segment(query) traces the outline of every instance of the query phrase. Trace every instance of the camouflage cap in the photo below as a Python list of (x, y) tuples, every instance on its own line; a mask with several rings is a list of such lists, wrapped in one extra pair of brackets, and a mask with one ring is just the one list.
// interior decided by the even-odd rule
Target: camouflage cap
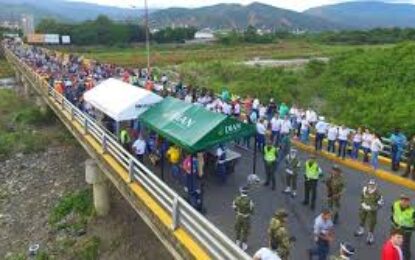
[(275, 211), (274, 216), (276, 216), (278, 218), (283, 218), (288, 216), (288, 214), (285, 209), (279, 209)]
[(242, 188), (241, 186), (239, 190), (241, 194), (245, 194), (246, 195), (247, 194), (249, 189), (248, 188), (247, 186), (242, 186)]

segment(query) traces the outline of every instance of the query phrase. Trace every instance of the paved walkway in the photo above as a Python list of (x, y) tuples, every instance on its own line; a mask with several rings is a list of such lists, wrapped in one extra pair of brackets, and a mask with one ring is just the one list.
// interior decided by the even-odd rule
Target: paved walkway
[[(257, 249), (267, 244), (267, 229), (269, 221), (275, 210), (279, 208), (285, 208), (290, 212), (289, 229), (292, 234), (298, 238), (292, 251), (292, 259), (300, 259), (306, 257), (306, 251), (312, 244), (312, 229), (313, 221), (320, 209), (326, 207), (326, 194), (324, 182), (319, 182), (317, 205), (315, 213), (301, 204), (303, 197), (303, 180), (302, 175), (299, 179), (298, 197), (293, 199), (282, 193), (283, 187), (281, 175), (284, 171), (280, 169), (277, 175), (277, 187), (274, 192), (269, 188), (259, 185), (250, 191), (250, 195), (255, 203), (255, 214), (252, 219), (252, 227), (249, 239), (249, 253), (253, 254)], [(357, 239), (353, 236), (354, 231), (358, 225), (358, 214), (360, 195), (363, 186), (371, 177), (367, 174), (341, 166), (348, 184), (342, 202), (342, 208), (340, 214), (340, 223), (336, 227), (336, 240), (332, 247), (332, 253), (336, 253), (339, 242), (346, 240), (354, 244), (358, 251), (356, 259), (379, 259), (381, 244), (386, 240), (390, 227), (390, 206), (397, 197), (403, 192), (414, 194), (408, 189), (379, 179), (378, 182), (385, 199), (385, 205), (378, 214), (378, 224), (375, 234), (377, 242), (372, 246), (366, 246), (365, 237)], [(211, 221), (233, 240), (234, 236), (233, 228), (235, 215), (231, 205), (234, 198), (238, 193), (239, 187), (246, 183), (247, 175), (252, 171), (252, 152), (236, 147), (231, 148), (242, 154), (242, 158), (238, 162), (235, 172), (229, 176), (225, 184), (221, 184), (215, 176), (207, 176), (204, 200), (207, 218)], [(167, 165), (165, 172), (166, 182), (181, 194), (185, 196), (182, 186), (174, 182)], [(261, 180), (265, 178), (264, 169), (262, 159), (258, 153), (257, 173)], [(319, 156), (318, 160), (324, 172), (328, 171), (333, 163), (329, 160)], [(309, 155), (301, 151), (299, 156), (303, 163)], [(150, 167), (156, 172), (160, 172), (158, 168)]]

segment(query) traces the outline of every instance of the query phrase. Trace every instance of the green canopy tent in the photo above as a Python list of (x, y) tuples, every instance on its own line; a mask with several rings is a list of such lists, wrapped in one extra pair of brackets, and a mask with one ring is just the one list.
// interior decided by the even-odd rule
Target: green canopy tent
[(225, 115), (208, 111), (203, 107), (187, 103), (172, 97), (167, 97), (161, 102), (150, 108), (140, 116), (140, 121), (147, 127), (181, 148), (192, 155), (198, 152), (205, 151), (219, 144), (248, 136), (255, 135), (256, 131), (255, 126), (243, 123), (236, 119)]

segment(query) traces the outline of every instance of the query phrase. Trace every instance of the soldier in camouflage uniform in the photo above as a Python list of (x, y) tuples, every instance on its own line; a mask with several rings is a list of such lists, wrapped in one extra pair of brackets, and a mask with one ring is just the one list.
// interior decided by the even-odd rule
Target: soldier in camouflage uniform
[(254, 210), (254, 204), (252, 200), (247, 196), (248, 190), (247, 186), (240, 189), (240, 194), (233, 202), (233, 207), (236, 212), (236, 221), (235, 225), (236, 239), (236, 244), (244, 250), (248, 249), (247, 243), (247, 239), (250, 229), (250, 217)]
[(359, 226), (355, 233), (355, 236), (362, 236), (364, 233), (364, 228), (367, 219), (369, 227), (369, 231), (367, 237), (367, 243), (370, 245), (374, 243), (374, 236), (373, 234), (377, 220), (377, 212), (379, 208), (383, 205), (383, 198), (378, 188), (375, 180), (371, 179), (368, 183), (363, 189), (361, 197), (361, 205), (359, 214), (360, 222)]
[(286, 188), (283, 193), (289, 194), (294, 198), (296, 195), (297, 184), (297, 180), (299, 169), (301, 165), (300, 162), (297, 157), (297, 150), (293, 149), (291, 149), (290, 153), (286, 156), (285, 160), (286, 168)]
[(328, 199), (328, 206), (333, 215), (333, 224), (337, 224), (339, 216), (340, 204), (341, 197), (345, 189), (345, 182), (340, 168), (336, 165), (334, 165), (331, 170), (329, 176), (326, 180), (327, 193)]
[(331, 255), (330, 260), (350, 260), (353, 255), (355, 254), (355, 250), (354, 247), (347, 243), (341, 243), (340, 246), (340, 251), (338, 256), (332, 256)]
[(288, 231), (286, 227), (286, 218), (288, 215), (286, 211), (282, 209), (283, 210), (277, 210), (272, 218), (268, 230), (269, 238), (271, 244), (276, 242), (278, 254), (282, 260), (285, 260), (289, 258), (289, 254), (291, 245), (292, 238), (290, 238)]

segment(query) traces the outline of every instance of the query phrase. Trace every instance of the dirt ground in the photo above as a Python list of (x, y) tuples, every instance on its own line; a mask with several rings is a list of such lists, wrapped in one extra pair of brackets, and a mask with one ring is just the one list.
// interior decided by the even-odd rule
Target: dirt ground
[[(62, 240), (68, 239), (49, 225), (48, 220), (51, 211), (58, 201), (69, 192), (73, 192), (89, 188), (85, 182), (84, 169), (84, 162), (87, 156), (80, 147), (75, 145), (67, 147), (50, 147), (47, 151), (28, 155), (18, 154), (7, 160), (0, 162), (0, 259), (26, 259), (29, 246), (34, 243), (40, 244), (40, 251), (47, 253), (49, 259), (75, 259), (68, 251), (72, 251), (69, 246), (67, 254), (64, 249), (56, 250)], [(96, 237), (100, 240), (97, 257), (88, 257), (84, 259), (173, 259), (167, 251), (147, 226), (129, 205), (121, 196), (115, 188), (111, 188), (112, 198), (112, 208), (109, 215), (101, 218), (95, 216), (89, 221), (85, 233), (70, 238), (75, 241), (90, 237)]]

